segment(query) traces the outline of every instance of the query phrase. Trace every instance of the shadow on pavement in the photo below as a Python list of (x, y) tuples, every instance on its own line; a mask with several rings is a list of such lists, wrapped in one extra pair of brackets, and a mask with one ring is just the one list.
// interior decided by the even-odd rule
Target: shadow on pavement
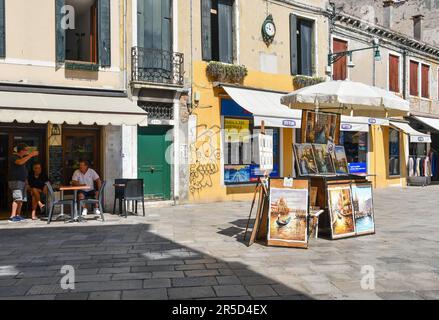
[[(10, 229), (2, 230), (0, 236), (0, 299), (170, 299), (311, 299), (307, 295), (251, 270), (245, 264), (234, 262), (227, 262), (160, 236), (152, 232), (148, 224), (121, 225), (35, 228)], [(60, 282), (63, 275), (60, 271), (63, 265), (72, 265), (75, 271), (75, 289), (67, 291), (61, 288)], [(221, 231), (225, 234), (243, 239), (238, 230), (244, 230), (247, 221), (238, 220), (233, 223), (238, 227)]]

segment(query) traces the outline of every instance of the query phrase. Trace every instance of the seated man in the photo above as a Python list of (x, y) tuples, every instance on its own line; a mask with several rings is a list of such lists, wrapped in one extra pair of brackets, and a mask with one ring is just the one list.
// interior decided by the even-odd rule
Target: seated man
[[(89, 188), (82, 190), (78, 191), (78, 199), (81, 200), (89, 198), (93, 198), (98, 199), (99, 194), (99, 190), (101, 186), (101, 181), (99, 176), (94, 169), (89, 168), (89, 163), (85, 160), (81, 160), (79, 163), (79, 169), (74, 172), (72, 179), (72, 185), (85, 185)], [(94, 210), (94, 214), (100, 215), (101, 213), (97, 204)], [(88, 211), (85, 205), (82, 211), (83, 216), (87, 215)], [(95, 182), (96, 183), (97, 191), (95, 188)]]
[(32, 220), (37, 220), (36, 214), (36, 210), (38, 206), (43, 214), (45, 210), (45, 204), (41, 201), (43, 196), (45, 200), (47, 196), (47, 188), (46, 184), (49, 180), (46, 174), (42, 173), (42, 167), (39, 162), (35, 162), (32, 167), (32, 171), (28, 177), (28, 186), (32, 196)]

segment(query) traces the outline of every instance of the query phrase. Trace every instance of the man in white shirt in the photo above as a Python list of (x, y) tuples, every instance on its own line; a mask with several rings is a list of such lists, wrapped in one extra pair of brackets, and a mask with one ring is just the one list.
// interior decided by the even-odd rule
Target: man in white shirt
[[(99, 194), (99, 190), (101, 186), (101, 179), (94, 169), (89, 168), (89, 163), (85, 160), (81, 160), (79, 164), (79, 169), (74, 172), (72, 179), (72, 185), (85, 185), (89, 187), (78, 191), (78, 199), (81, 200), (89, 198), (94, 198), (98, 199)], [(97, 203), (93, 213), (100, 215), (99, 205), (98, 207)], [(88, 211), (86, 206), (84, 206), (82, 211), (82, 215), (87, 215)], [(94, 188), (96, 183), (97, 190)]]

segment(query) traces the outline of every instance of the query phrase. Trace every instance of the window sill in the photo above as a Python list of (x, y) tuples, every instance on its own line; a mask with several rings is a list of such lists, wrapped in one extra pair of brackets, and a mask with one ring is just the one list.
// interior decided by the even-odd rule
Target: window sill
[(82, 61), (67, 61), (66, 59), (65, 64), (65, 69), (68, 70), (81, 71), (85, 71), (98, 72), (100, 68), (99, 65), (100, 64)]

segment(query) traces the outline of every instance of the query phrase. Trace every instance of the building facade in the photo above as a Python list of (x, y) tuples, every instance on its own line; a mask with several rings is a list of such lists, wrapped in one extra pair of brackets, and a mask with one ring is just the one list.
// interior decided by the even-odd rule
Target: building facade
[[(39, 159), (54, 185), (68, 185), (80, 159), (88, 160), (104, 180), (109, 182), (105, 195), (107, 204), (112, 204), (113, 191), (111, 186), (115, 178), (129, 176), (134, 169), (129, 161), (135, 151), (131, 144), (131, 137), (127, 133), (126, 127), (147, 125), (147, 113), (128, 99), (128, 80), (126, 76), (129, 49), (125, 42), (126, 8), (123, 1), (97, 0), (82, 1), (60, 0), (45, 0), (34, 2), (19, 0), (0, 0), (0, 137), (1, 141), (0, 170), (0, 194), (8, 196), (7, 188), (8, 158), (19, 142), (24, 142), (40, 152)], [(1, 196), (1, 210), (7, 210), (10, 198)]]
[[(332, 73), (333, 78), (339, 80), (347, 79), (364, 83), (386, 89), (410, 101), (411, 117), (403, 119), (392, 119), (381, 125), (370, 125), (368, 131), (366, 126), (363, 132), (353, 129), (343, 135), (344, 143), (351, 161), (366, 163), (367, 171), (371, 175), (370, 179), (376, 187), (385, 187), (393, 185), (406, 185), (409, 174), (409, 168), (410, 158), (421, 159), (430, 153), (432, 138), (423, 135), (433, 132), (424, 127), (416, 121), (415, 117), (436, 117), (439, 100), (438, 93), (439, 49), (426, 42), (404, 34), (389, 28), (385, 28), (337, 10), (333, 13), (333, 26), (331, 34), (332, 42), (331, 52), (351, 50), (356, 50), (373, 46), (374, 39), (378, 40), (379, 46), (379, 57), (374, 50), (355, 51), (350, 59), (349, 55), (337, 61), (328, 71)], [(384, 1), (384, 8), (380, 12), (392, 14), (391, 8), (397, 4), (391, 1)], [(423, 132), (415, 133), (404, 127), (410, 123), (413, 128)], [(411, 21), (413, 30), (419, 27), (416, 21)]]

